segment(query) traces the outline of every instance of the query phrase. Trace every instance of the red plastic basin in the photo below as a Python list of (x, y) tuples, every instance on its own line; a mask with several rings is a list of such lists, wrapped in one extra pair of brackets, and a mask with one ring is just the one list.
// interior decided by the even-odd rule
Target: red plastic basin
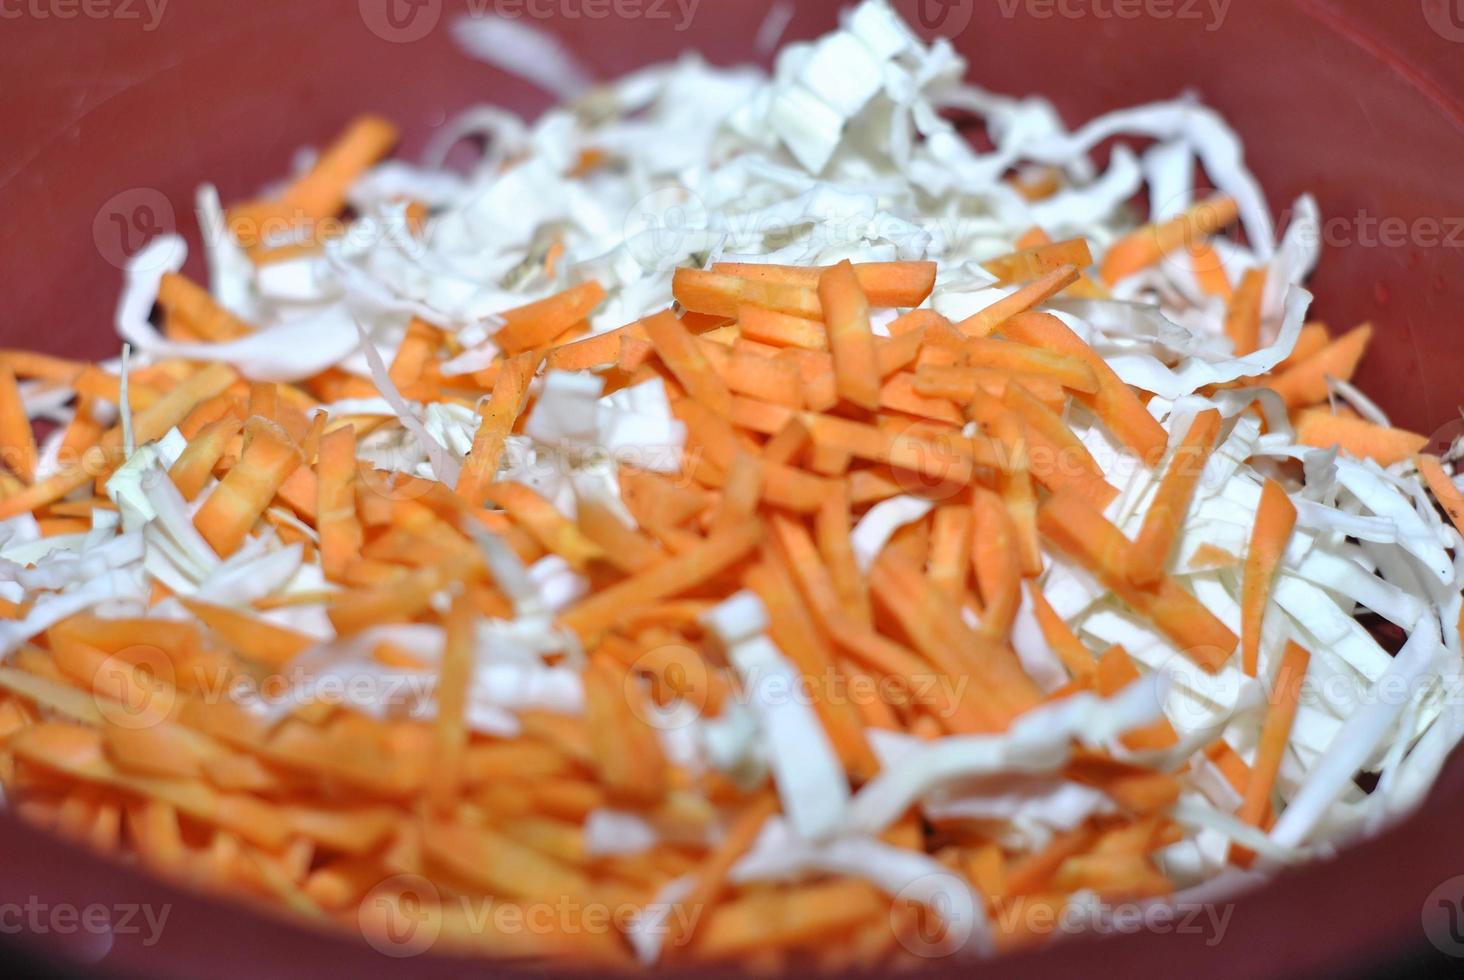
[[(117, 351), (110, 320), (123, 258), (149, 232), (175, 227), (197, 244), (192, 191), (207, 179), (233, 200), (284, 170), (296, 146), (323, 141), (359, 110), (379, 111), (402, 124), (410, 157), (444, 118), (474, 103), (494, 101), (533, 114), (550, 100), (534, 87), (458, 55), (445, 25), (469, 0), (186, 0), (4, 0), (0, 5), (0, 298), (0, 343), (90, 358)], [(1247, 140), (1248, 158), (1281, 214), (1303, 190), (1315, 193), (1327, 217), (1327, 250), (1313, 283), (1317, 316), (1339, 329), (1371, 319), (1379, 336), (1359, 381), (1403, 426), (1443, 434), (1457, 431), (1464, 372), (1464, 181), (1464, 7), (1456, 0), (1235, 0), (1227, 5), (1200, 0), (922, 0), (901, 6), (953, 31), (977, 81), (998, 90), (1049, 95), (1072, 124), (1103, 110), (1193, 90), (1228, 116)], [(1464, 868), (1464, 767), (1456, 757), (1423, 810), (1404, 824), (1325, 863), (1298, 870), (1216, 912), (1230, 917), (1219, 941), (1213, 928), (1080, 939), (1002, 962), (1011, 976), (1290, 976), (1357, 971), (1429, 949), (1421, 922), (1426, 896)], [(323, 935), (226, 903), (194, 896), (56, 841), (9, 816), (0, 816), (0, 941), (18, 943), (45, 962), (85, 964), (102, 973), (158, 977), (464, 975), (484, 967), (433, 956), (395, 962), (348, 938)], [(503, 10), (551, 13), (550, 26), (603, 78), (697, 47), (716, 63), (755, 59), (754, 40), (767, 0), (700, 0), (687, 27), (675, 0), (497, 0)], [(168, 908), (160, 938), (118, 926), (109, 940), (51, 922), (17, 932), (14, 907), (92, 906)], [(811, 37), (833, 25), (837, 3), (801, 0), (788, 35)], [(970, 968), (934, 961), (931, 970), (957, 977)]]

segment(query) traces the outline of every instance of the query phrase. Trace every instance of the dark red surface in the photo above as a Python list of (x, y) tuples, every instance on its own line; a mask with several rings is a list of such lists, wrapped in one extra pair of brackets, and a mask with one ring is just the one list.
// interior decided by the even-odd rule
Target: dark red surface
[[(976, 80), (1003, 91), (1047, 93), (1072, 123), (1104, 109), (1193, 90), (1229, 116), (1247, 140), (1248, 158), (1280, 212), (1304, 189), (1317, 195), (1325, 215), (1341, 219), (1314, 282), (1317, 315), (1339, 328), (1368, 318), (1380, 329), (1361, 382), (1403, 424), (1428, 433), (1448, 428), (1463, 398), (1464, 229), (1448, 244), (1429, 239), (1464, 226), (1464, 13), (1450, 0), (1234, 0), (1216, 31), (1208, 5), (1142, 3), (1135, 19), (1099, 15), (1114, 4), (1067, 3), (1077, 19), (1017, 0), (925, 0), (955, 28)], [(110, 322), (123, 250), (117, 218), (151, 228), (169, 222), (159, 198), (171, 205), (178, 229), (196, 240), (191, 201), (197, 182), (213, 180), (228, 201), (284, 169), (295, 146), (321, 141), (358, 110), (381, 111), (404, 126), (410, 156), (444, 117), (476, 102), (497, 102), (532, 113), (549, 102), (542, 92), (457, 55), (444, 29), (447, 17), (464, 9), (466, 0), (441, 0), (442, 21), (420, 41), (388, 43), (365, 26), (379, 2), (172, 0), (153, 31), (144, 4), (128, 5), (141, 19), (62, 17), (66, 0), (25, 0), (0, 18), (0, 309), (0, 343), (92, 357), (116, 350)], [(1426, 947), (1419, 920), (1424, 897), (1439, 883), (1464, 871), (1464, 841), (1456, 817), (1464, 807), (1464, 768), (1456, 757), (1424, 810), (1408, 823), (1327, 863), (1298, 871), (1238, 902), (1223, 941), (1210, 948), (1200, 936), (1151, 934), (1075, 942), (1001, 963), (1007, 976), (1294, 976), (1359, 970)], [(428, 956), (400, 964), (358, 943), (320, 936), (240, 909), (175, 891), (0, 817), (0, 902), (171, 904), (170, 918), (156, 947), (120, 934), (97, 969), (150, 977), (460, 975), (483, 974), (483, 967)], [(688, 32), (675, 31), (676, 20), (557, 18), (552, 24), (604, 78), (695, 46), (719, 63), (749, 58), (766, 0), (701, 0)], [(44, 957), (93, 958), (99, 951), (64, 935), (17, 936)], [(802, 0), (789, 35), (809, 37), (832, 24), (836, 4)], [(1397, 246), (1370, 239), (1366, 222), (1400, 218), (1406, 230)], [(585, 9), (575, 0), (548, 5), (569, 13)]]

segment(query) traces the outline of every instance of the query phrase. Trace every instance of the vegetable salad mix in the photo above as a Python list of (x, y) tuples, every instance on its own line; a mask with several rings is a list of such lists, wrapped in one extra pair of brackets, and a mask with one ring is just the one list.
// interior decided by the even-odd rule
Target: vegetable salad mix
[[(1047, 940), (1020, 908), (1100, 917), (1113, 902), (1171, 903), (1224, 894), (1372, 832), (1420, 802), (1464, 729), (1459, 693), (1464, 503), (1450, 448), (1397, 428), (1349, 382), (1373, 334), (1367, 325), (1336, 333), (1307, 318), (1320, 214), (1304, 197), (1279, 231), (1225, 121), (1191, 99), (1120, 110), (1068, 131), (1049, 103), (975, 88), (949, 43), (922, 44), (880, 0), (866, 0), (821, 40), (785, 46), (771, 75), (684, 58), (595, 87), (543, 36), (534, 47), (567, 102), (530, 125), (495, 107), (477, 108), (444, 127), (419, 164), (391, 160), (394, 126), (367, 116), (254, 199), (223, 206), (209, 185), (198, 192), (208, 285), (183, 275), (184, 241), (162, 235), (131, 260), (116, 313), (122, 358), (97, 365), (16, 350), (0, 351), (0, 772), (9, 808), (76, 841), (164, 876), (391, 943), (425, 913), (440, 947), (508, 958), (600, 964), (913, 965), (933, 956), (982, 956)], [(466, 22), (459, 42), (487, 57), (504, 48), (503, 24)], [(606, 909), (604, 929), (535, 909)], [(482, 149), (469, 167), (444, 163), (464, 141)], [(525, 917), (473, 916), (469, 899)]]

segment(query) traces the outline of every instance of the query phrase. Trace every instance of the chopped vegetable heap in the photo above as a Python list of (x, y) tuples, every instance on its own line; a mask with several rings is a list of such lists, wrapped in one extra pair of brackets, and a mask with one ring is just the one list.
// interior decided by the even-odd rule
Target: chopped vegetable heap
[[(531, 127), (493, 108), (447, 126), (420, 166), (385, 161), (397, 138), (386, 121), (363, 118), (285, 182), (225, 210), (210, 186), (199, 193), (209, 286), (184, 273), (183, 239), (164, 235), (131, 260), (116, 318), (124, 356), (104, 364), (0, 350), (0, 773), (10, 808), (33, 822), (160, 875), (357, 931), (373, 944), (584, 964), (911, 965), (930, 957), (986, 955), (1049, 940), (1051, 915), (1099, 924), (1106, 908), (1217, 896), (1375, 830), (1419, 803), (1464, 730), (1459, 694), (1464, 511), (1454, 445), (1398, 429), (1349, 383), (1373, 331), (1334, 334), (1307, 319), (1319, 213), (1303, 198), (1280, 239), (1230, 128), (1189, 100), (1119, 111), (1069, 133), (1048, 104), (974, 89), (949, 44), (922, 45), (880, 0), (869, 0), (826, 38), (785, 48), (773, 74), (712, 69), (693, 57), (584, 92)], [(463, 173), (442, 164), (465, 137), (484, 138), (483, 157)], [(1101, 171), (1089, 151), (1120, 136)]]

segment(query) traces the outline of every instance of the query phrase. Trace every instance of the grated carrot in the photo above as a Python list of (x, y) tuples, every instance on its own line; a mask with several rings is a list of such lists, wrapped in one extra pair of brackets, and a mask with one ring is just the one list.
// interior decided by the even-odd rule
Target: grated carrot
[(1292, 533), (1297, 515), (1296, 509), (1283, 488), (1273, 480), (1267, 480), (1263, 488), (1245, 560), (1241, 607), (1242, 625), (1243, 670), (1250, 677), (1257, 676), (1262, 623), (1268, 604), (1273, 583)]
[(1402, 429), (1386, 427), (1358, 418), (1343, 417), (1323, 408), (1303, 410), (1296, 415), (1296, 437), (1299, 444), (1325, 449), (1339, 447), (1358, 459), (1371, 459), (1383, 466), (1390, 466), (1413, 457), (1427, 445), (1429, 437)]
[(1209, 409), (1196, 416), (1169, 461), (1157, 491), (1145, 515), (1144, 522), (1129, 554), (1128, 576), (1136, 585), (1145, 586), (1154, 584), (1168, 567), (1170, 555), (1186, 517), (1196, 487), (1215, 444), (1222, 420), (1219, 410)]

